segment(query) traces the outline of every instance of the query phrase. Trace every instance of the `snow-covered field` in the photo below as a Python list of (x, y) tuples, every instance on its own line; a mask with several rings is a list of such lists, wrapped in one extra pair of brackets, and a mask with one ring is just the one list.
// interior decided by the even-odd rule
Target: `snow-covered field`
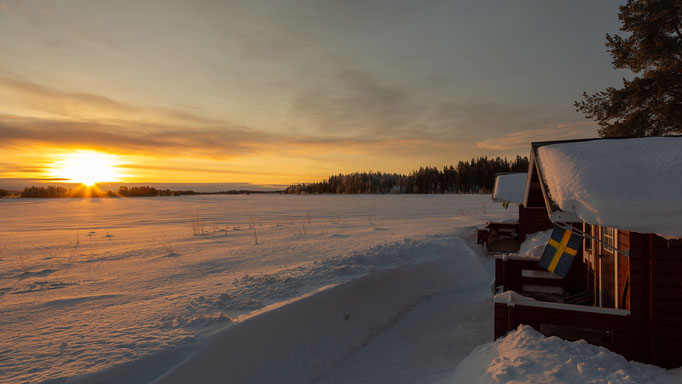
[[(252, 352), (251, 367), (240, 367), (242, 372), (256, 372), (265, 355), (289, 354), (279, 358), (292, 379), (338, 380), (352, 373), (335, 366), (350, 357), (415, 304), (431, 295), (489, 283), (491, 269), (467, 245), (474, 235), (473, 227), (488, 220), (512, 218), (516, 212), (491, 201), (489, 195), (315, 196), (245, 195), (234, 196), (214, 195), (163, 198), (107, 199), (0, 199), (0, 382), (149, 382), (203, 348), (225, 348), (220, 339), (234, 340), (227, 350), (244, 360)], [(318, 338), (292, 356), (286, 348), (293, 339), (273, 340), (279, 335), (292, 333), (276, 326), (288, 318), (302, 330)], [(324, 339), (330, 328), (316, 327), (322, 321), (341, 327), (336, 337)], [(343, 311), (329, 316), (303, 321), (300, 313), (329, 313), (333, 310)], [(253, 335), (272, 331), (267, 345), (257, 342)], [(170, 382), (181, 375), (183, 368), (164, 378)], [(197, 355), (191, 364), (201, 364), (206, 351)], [(338, 304), (323, 310), (325, 303)], [(268, 370), (279, 376), (282, 371)], [(298, 299), (295, 304), (280, 305)]]
[[(682, 383), (682, 372), (631, 362), (603, 348), (544, 337), (527, 326), (493, 342), (491, 281), (494, 261), (475, 244), (475, 227), (493, 220), (512, 219), (517, 210), (506, 210), (483, 195), (323, 196), (198, 196), (181, 198), (0, 200), (0, 383), (315, 383), (319, 384), (364, 383), (642, 383)], [(520, 249), (529, 254), (538, 254), (550, 232), (533, 235)]]

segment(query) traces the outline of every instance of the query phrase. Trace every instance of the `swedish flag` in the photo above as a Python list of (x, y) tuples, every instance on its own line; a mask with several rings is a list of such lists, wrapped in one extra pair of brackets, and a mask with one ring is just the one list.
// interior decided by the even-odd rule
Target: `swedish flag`
[(568, 230), (555, 226), (550, 239), (546, 246), (539, 263), (540, 266), (562, 277), (566, 277), (568, 273), (574, 258), (577, 254), (582, 242), (582, 237)]

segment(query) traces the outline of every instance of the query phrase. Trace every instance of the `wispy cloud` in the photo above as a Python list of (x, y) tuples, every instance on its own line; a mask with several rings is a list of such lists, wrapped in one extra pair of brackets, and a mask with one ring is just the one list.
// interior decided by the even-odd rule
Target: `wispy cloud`
[(191, 156), (225, 159), (261, 153), (302, 156), (328, 151), (343, 153), (360, 153), (393, 148), (412, 148), (430, 143), (428, 138), (410, 131), (410, 120), (420, 113), (409, 101), (403, 92), (380, 84), (373, 78), (360, 72), (341, 73), (340, 78), (347, 86), (347, 94), (340, 96), (313, 92), (297, 100), (297, 109), (305, 118), (318, 121), (320, 129), (311, 132), (271, 133), (179, 109), (132, 105), (97, 94), (67, 91), (35, 83), (17, 76), (0, 75), (0, 91), (15, 98), (28, 113), (20, 115), (0, 113), (0, 147), (28, 144), (67, 148), (88, 148), (127, 154)]
[(331, 137), (285, 136), (271, 135), (245, 129), (195, 128), (182, 128), (158, 124), (154, 125), (119, 122), (106, 123), (102, 122), (63, 120), (32, 118), (0, 114), (0, 147), (5, 147), (29, 144), (62, 148), (87, 148), (123, 154), (182, 157), (198, 156), (216, 159), (225, 159), (262, 153), (303, 156), (333, 150), (347, 153), (370, 152), (382, 149), (415, 147), (430, 143), (427, 139), (395, 139), (366, 136), (344, 139)]
[(12, 98), (24, 108), (44, 116), (48, 116), (81, 120), (112, 121), (116, 122), (125, 121), (145, 122), (149, 123), (162, 121), (169, 124), (189, 126), (224, 126), (229, 125), (227, 122), (178, 109), (149, 106), (136, 106), (124, 103), (99, 94), (76, 92), (59, 89), (36, 83), (17, 76), (0, 75), (0, 91)]
[(477, 148), (496, 150), (528, 149), (531, 142), (568, 139), (596, 137), (597, 128), (594, 122), (584, 121), (585, 122), (565, 123), (546, 126), (542, 128), (515, 132), (496, 138), (483, 140), (476, 143)]
[(0, 146), (4, 147), (24, 143), (40, 144), (45, 146), (71, 148), (84, 147), (122, 153), (136, 153), (158, 155), (199, 155), (217, 158), (228, 158), (252, 152), (248, 144), (273, 141), (274, 137), (246, 127), (179, 109), (150, 106), (134, 106), (101, 95), (66, 91), (39, 84), (21, 78), (0, 75), (0, 94), (4, 93), (14, 98), (26, 112), (21, 115), (0, 114)]
[(340, 73), (335, 80), (334, 86), (323, 86), (305, 91), (293, 100), (293, 114), (306, 126), (311, 128), (316, 134), (333, 134), (338, 137), (353, 137), (361, 134), (388, 135), (394, 138), (403, 137), (416, 127), (425, 110), (416, 104), (404, 90), (383, 84), (369, 73), (355, 70), (347, 70)]
[(229, 157), (249, 151), (247, 144), (249, 140), (254, 140), (258, 135), (242, 131), (199, 130), (193, 129), (182, 130), (172, 127), (156, 125), (151, 130), (149, 125), (66, 120), (60, 120), (20, 117), (9, 115), (0, 115), (0, 132), (1, 146), (7, 146), (19, 143), (41, 144), (45, 146), (68, 148), (80, 148), (85, 147), (121, 153), (169, 154), (173, 151), (181, 151), (178, 155), (188, 151), (194, 154), (204, 154), (208, 156)]
[[(118, 167), (122, 169), (135, 170), (164, 171), (165, 172), (192, 172), (218, 175), (223, 174), (257, 175), (271, 176), (274, 172), (263, 172), (251, 170), (241, 170), (232, 168), (218, 167), (178, 166), (176, 165), (170, 166), (139, 164), (125, 164)], [(278, 174), (289, 175), (298, 175), (297, 173), (289, 172), (278, 172)]]

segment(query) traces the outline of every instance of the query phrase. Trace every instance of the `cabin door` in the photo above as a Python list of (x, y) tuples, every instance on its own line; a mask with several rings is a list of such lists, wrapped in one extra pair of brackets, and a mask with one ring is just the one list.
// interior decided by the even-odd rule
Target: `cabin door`
[(601, 307), (615, 308), (615, 278), (616, 274), (615, 257), (615, 252), (605, 245), (613, 246), (615, 244), (614, 237), (614, 228), (601, 227), (601, 239), (603, 243), (600, 246), (600, 262), (601, 266), (600, 271), (600, 289)]

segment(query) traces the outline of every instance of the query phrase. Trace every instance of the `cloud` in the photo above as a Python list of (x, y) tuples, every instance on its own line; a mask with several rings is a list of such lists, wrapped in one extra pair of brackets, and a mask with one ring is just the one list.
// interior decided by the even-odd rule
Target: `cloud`
[(219, 160), (267, 153), (281, 155), (293, 155), (303, 157), (310, 154), (333, 151), (345, 153), (369, 153), (380, 149), (412, 147), (427, 144), (429, 140), (379, 138), (367, 136), (346, 139), (303, 136), (282, 136), (266, 134), (245, 129), (195, 128), (179, 128), (174, 126), (111, 122), (79, 121), (31, 118), (0, 114), (0, 147), (21, 146), (29, 144), (63, 148), (87, 148), (122, 154), (150, 155), (154, 156), (191, 157), (197, 156)]
[(121, 153), (140, 153), (162, 155), (172, 152), (176, 155), (200, 155), (217, 158), (227, 158), (252, 152), (248, 143), (267, 142), (275, 139), (272, 135), (264, 134), (253, 129), (179, 109), (150, 106), (136, 106), (120, 102), (102, 95), (66, 91), (39, 84), (14, 76), (0, 75), (0, 96), (4, 93), (18, 101), (23, 110), (29, 109), (20, 115), (0, 114), (0, 146), (5, 147), (21, 143), (29, 143), (55, 147), (85, 147)]
[(526, 149), (529, 148), (531, 142), (583, 138), (595, 137), (597, 130), (595, 123), (588, 121), (583, 122), (566, 123), (550, 125), (537, 129), (527, 130), (514, 132), (497, 138), (483, 140), (476, 143), (476, 148), (499, 150)]
[[(368, 152), (383, 148), (412, 147), (428, 143), (428, 139), (410, 137), (402, 124), (413, 111), (402, 92), (381, 85), (367, 75), (356, 72), (344, 72), (339, 76), (351, 91), (340, 100), (334, 97), (325, 98), (311, 95), (299, 101), (299, 108), (308, 112), (306, 116), (318, 119), (323, 125), (330, 124), (327, 130), (305, 133), (283, 134), (269, 133), (221, 120), (178, 109), (130, 105), (101, 95), (66, 91), (46, 86), (16, 77), (0, 75), (0, 95), (5, 89), (33, 112), (22, 116), (0, 113), (0, 147), (29, 143), (52, 147), (75, 148), (88, 148), (119, 153), (156, 155), (193, 156), (197, 155), (217, 159), (223, 159), (262, 153), (271, 153), (304, 156), (308, 153), (335, 151), (349, 153)], [(342, 138), (335, 134), (341, 129), (338, 125), (344, 125)], [(370, 124), (376, 128), (368, 131), (361, 128)], [(386, 120), (382, 116), (394, 116)]]
[(366, 72), (351, 70), (347, 70), (340, 73), (335, 79), (333, 86), (321, 87), (304, 92), (294, 99), (292, 107), (295, 117), (303, 122), (303, 125), (311, 127), (315, 133), (330, 134), (339, 137), (351, 137), (363, 134), (386, 135), (394, 138), (403, 137), (417, 126), (423, 110), (412, 101), (406, 92), (398, 88), (386, 86)]
[[(230, 169), (222, 167), (205, 167), (183, 166), (179, 166), (175, 165), (171, 166), (154, 165), (140, 164), (126, 164), (119, 166), (119, 168), (133, 170), (167, 171), (172, 171), (176, 172), (180, 171), (185, 172), (192, 172), (214, 174), (231, 174), (254, 175), (263, 175), (268, 176), (273, 175), (273, 172), (264, 172), (249, 170), (248, 171), (242, 170)], [(278, 175), (297, 175), (297, 173), (277, 172)]]
[(0, 75), (0, 94), (4, 91), (10, 97), (17, 100), (21, 106), (41, 115), (79, 120), (97, 119), (101, 121), (171, 122), (177, 125), (205, 126), (230, 125), (226, 122), (178, 109), (149, 106), (135, 106), (120, 102), (98, 94), (67, 91), (43, 85), (15, 76)]
[(529, 127), (541, 127), (557, 119), (553, 112), (535, 108), (514, 106), (487, 100), (459, 100), (456, 94), (451, 100), (432, 97), (424, 84), (407, 87), (384, 83), (367, 71), (345, 70), (332, 79), (330, 84), (307, 90), (294, 99), (292, 106), (294, 118), (301, 130), (316, 136), (328, 136), (341, 138), (367, 136), (400, 140), (425, 140), (429, 142), (468, 142), (473, 144), (475, 140)]
[(67, 148), (80, 148), (84, 147), (122, 153), (170, 154), (172, 150), (175, 157), (186, 152), (218, 157), (228, 157), (249, 152), (248, 143), (258, 139), (260, 135), (243, 130), (195, 129), (182, 129), (172, 126), (111, 122), (101, 122), (28, 118), (0, 114), (0, 140), (3, 146), (19, 143), (28, 143)]

